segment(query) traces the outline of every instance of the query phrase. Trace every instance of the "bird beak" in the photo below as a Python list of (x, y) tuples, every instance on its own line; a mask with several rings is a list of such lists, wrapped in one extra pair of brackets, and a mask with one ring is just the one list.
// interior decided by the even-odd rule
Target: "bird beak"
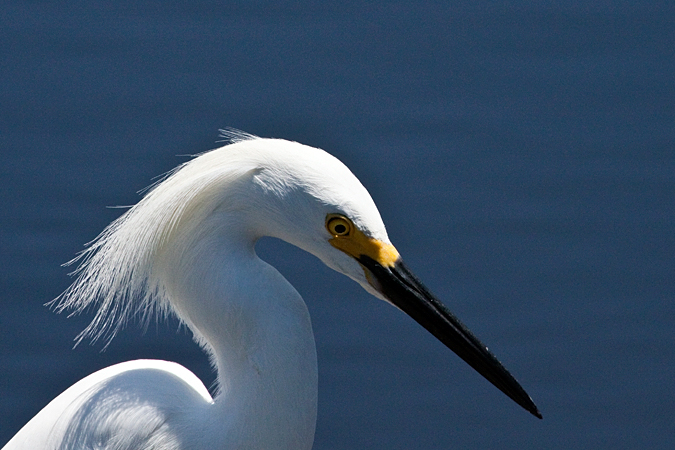
[(398, 252), (392, 244), (369, 237), (355, 226), (348, 234), (340, 236), (336, 235), (328, 241), (331, 245), (356, 259), (362, 266), (369, 284), (383, 297), (414, 319), (479, 373), (514, 401), (535, 416), (541, 419), (541, 415), (533, 401), (512, 375), (508, 372), (491, 352), (473, 335), (471, 331), (456, 318), (410, 271), (403, 262)]
[(536, 406), (530, 397), (516, 380), (502, 365), (492, 353), (473, 335), (471, 331), (456, 318), (410, 271), (399, 257), (392, 263), (385, 259), (380, 262), (370, 256), (363, 254), (356, 258), (366, 271), (366, 275), (370, 284), (388, 300), (415, 320), (495, 386), (530, 413), (541, 419), (542, 417)]

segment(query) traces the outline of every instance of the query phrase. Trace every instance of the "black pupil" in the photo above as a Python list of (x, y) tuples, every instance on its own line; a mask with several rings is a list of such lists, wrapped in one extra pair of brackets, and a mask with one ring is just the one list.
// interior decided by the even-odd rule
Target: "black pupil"
[(346, 226), (343, 224), (338, 224), (334, 226), (334, 230), (336, 234), (341, 234), (345, 232), (346, 232)]

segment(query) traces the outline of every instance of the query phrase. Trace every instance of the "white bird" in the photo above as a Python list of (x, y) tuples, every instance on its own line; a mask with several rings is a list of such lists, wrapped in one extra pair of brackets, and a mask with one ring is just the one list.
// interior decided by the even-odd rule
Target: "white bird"
[(538, 418), (542, 416), (521, 386), (497, 360), (407, 269), (388, 237), (380, 215), (368, 192), (346, 166), (324, 151), (293, 142), (262, 138), (231, 132), (232, 144), (203, 154), (172, 171), (139, 202), (109, 226), (79, 257), (78, 279), (56, 301), (57, 309), (78, 312), (95, 305), (96, 317), (77, 339), (111, 337), (135, 314), (174, 313), (188, 326), (217, 368), (218, 393), (213, 398), (196, 375), (176, 363), (153, 360), (131, 361), (111, 366), (82, 379), (52, 401), (11, 439), (4, 450), (75, 449), (156, 450), (201, 449), (310, 449), (313, 443), (317, 410), (317, 366), (315, 344), (308, 311), (299, 293), (274, 269), (255, 254), (255, 242), (264, 235), (279, 238), (313, 254), (331, 268), (350, 277), (375, 296), (387, 301), (411, 316), (501, 390)]

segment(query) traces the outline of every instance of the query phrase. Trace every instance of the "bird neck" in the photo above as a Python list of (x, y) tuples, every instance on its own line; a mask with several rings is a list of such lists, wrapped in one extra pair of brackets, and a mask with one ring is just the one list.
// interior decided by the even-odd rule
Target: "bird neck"
[[(197, 339), (210, 353), (218, 372), (219, 393), (214, 400), (214, 408), (220, 413), (213, 416), (213, 428), (222, 430), (224, 442), (251, 443), (244, 448), (269, 448), (288, 449), (311, 448), (316, 420), (318, 381), (315, 344), (310, 319), (305, 303), (297, 292), (278, 271), (257, 257), (254, 250), (256, 236), (248, 235), (244, 226), (239, 234), (231, 220), (226, 233), (210, 233), (195, 240), (172, 255), (173, 263), (165, 277), (168, 295), (176, 312), (187, 324)], [(219, 224), (228, 223), (219, 217)]]

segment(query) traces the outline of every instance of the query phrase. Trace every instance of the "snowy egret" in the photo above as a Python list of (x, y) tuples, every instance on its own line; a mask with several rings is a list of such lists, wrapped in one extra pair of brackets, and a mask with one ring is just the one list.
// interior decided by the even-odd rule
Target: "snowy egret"
[(256, 256), (254, 245), (261, 236), (273, 236), (302, 248), (363, 286), (367, 291), (407, 313), (509, 397), (537, 417), (542, 417), (527, 393), (477, 338), (409, 272), (389, 239), (377, 208), (366, 190), (346, 166), (322, 150), (287, 141), (230, 133), (232, 144), (200, 155), (169, 173), (141, 201), (113, 223), (79, 256), (78, 279), (55, 302), (58, 310), (80, 311), (95, 306), (95, 318), (77, 339), (111, 337), (134, 314), (174, 313), (184, 322), (210, 356), (217, 371), (219, 390), (213, 399), (198, 377), (174, 362), (147, 360), (126, 362), (98, 371), (72, 386), (45, 407), (6, 445), (5, 450), (74, 449), (310, 449), (313, 441), (317, 407), (317, 365), (314, 339), (307, 308), (299, 294), (276, 270)]

